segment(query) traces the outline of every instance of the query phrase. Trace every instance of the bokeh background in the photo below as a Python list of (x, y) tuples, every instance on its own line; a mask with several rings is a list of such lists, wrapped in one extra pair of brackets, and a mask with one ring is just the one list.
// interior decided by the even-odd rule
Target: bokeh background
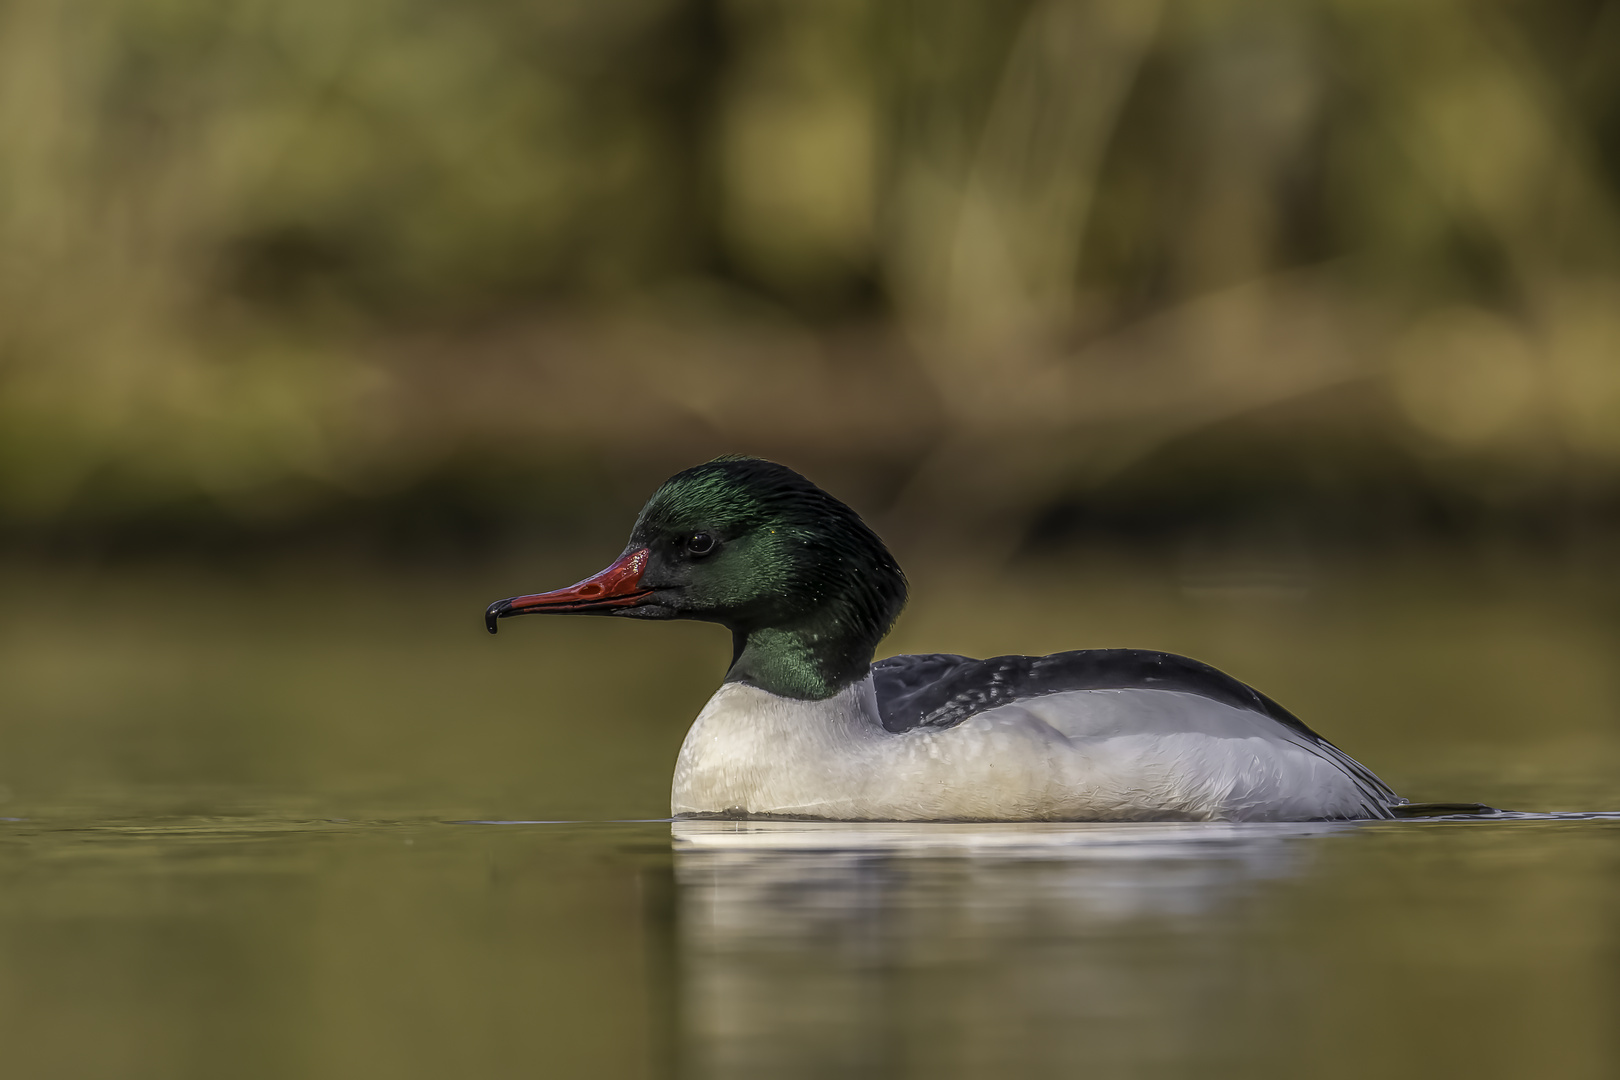
[(16, 1), (0, 12), (0, 519), (8, 544), (46, 552), (351, 540), (479, 555), (530, 530), (622, 522), (657, 477), (717, 452), (751, 451), (788, 460), (857, 502), (890, 530), (1002, 558), (1038, 543), (1240, 534), (1356, 544), (1481, 538), (1597, 542), (1620, 523), (1620, 11), (1600, 0), (1384, 3), (1361, 0), (898, 2), (748, 0), (125, 2)]

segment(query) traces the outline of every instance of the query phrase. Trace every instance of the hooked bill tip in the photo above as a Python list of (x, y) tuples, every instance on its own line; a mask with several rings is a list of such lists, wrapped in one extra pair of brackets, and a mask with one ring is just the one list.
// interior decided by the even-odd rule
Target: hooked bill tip
[(485, 618), (486, 628), (490, 634), (495, 635), (498, 630), (498, 619), (502, 613), (500, 601), (490, 605), (486, 610)]

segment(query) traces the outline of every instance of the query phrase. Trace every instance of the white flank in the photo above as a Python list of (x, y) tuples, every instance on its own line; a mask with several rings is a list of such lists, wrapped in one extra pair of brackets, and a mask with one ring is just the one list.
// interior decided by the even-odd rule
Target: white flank
[(950, 728), (888, 733), (879, 720), (870, 677), (821, 702), (798, 701), (740, 683), (724, 683), (703, 709), (685, 738), (675, 770), (672, 797), (673, 814), (787, 815), (849, 821), (1090, 821), (1157, 820), (1295, 821), (1389, 816), (1382, 802), (1355, 781), (1342, 755), (1265, 716), (1185, 692), (1147, 689), (1069, 691), (991, 709)]

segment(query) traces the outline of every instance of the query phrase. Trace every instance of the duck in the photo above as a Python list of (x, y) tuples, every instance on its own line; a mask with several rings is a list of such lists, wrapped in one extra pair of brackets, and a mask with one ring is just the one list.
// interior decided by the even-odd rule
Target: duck
[(721, 685), (692, 722), (675, 763), (670, 801), (673, 818), (812, 819), (855, 822), (1290, 821), (1385, 819), (1398, 816), (1407, 803), (1367, 769), (1263, 693), (1206, 663), (1164, 651), (1108, 648), (978, 659), (949, 653), (873, 657), (907, 601), (907, 577), (884, 543), (853, 509), (791, 468), (760, 458), (729, 455), (686, 469), (665, 480), (641, 509), (620, 557), (600, 572), (569, 587), (494, 601), (484, 614), (491, 635), (503, 618), (540, 613), (715, 622), (732, 632), (732, 659)]

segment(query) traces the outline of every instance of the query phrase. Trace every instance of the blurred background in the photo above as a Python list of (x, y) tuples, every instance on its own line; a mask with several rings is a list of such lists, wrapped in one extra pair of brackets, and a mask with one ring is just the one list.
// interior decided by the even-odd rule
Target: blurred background
[(329, 544), (483, 557), (534, 531), (618, 530), (658, 478), (714, 453), (746, 451), (786, 460), (854, 501), (900, 542), (939, 544), (997, 558), (1074, 540), (1359, 545), (1424, 541), (1599, 545), (1620, 527), (1620, 9), (1601, 0), (1386, 3), (1339, 0), (794, 2), (782, 0), (509, 0), (234, 3), (17, 1), (0, 12), (0, 533), (11, 548), (52, 554)]

